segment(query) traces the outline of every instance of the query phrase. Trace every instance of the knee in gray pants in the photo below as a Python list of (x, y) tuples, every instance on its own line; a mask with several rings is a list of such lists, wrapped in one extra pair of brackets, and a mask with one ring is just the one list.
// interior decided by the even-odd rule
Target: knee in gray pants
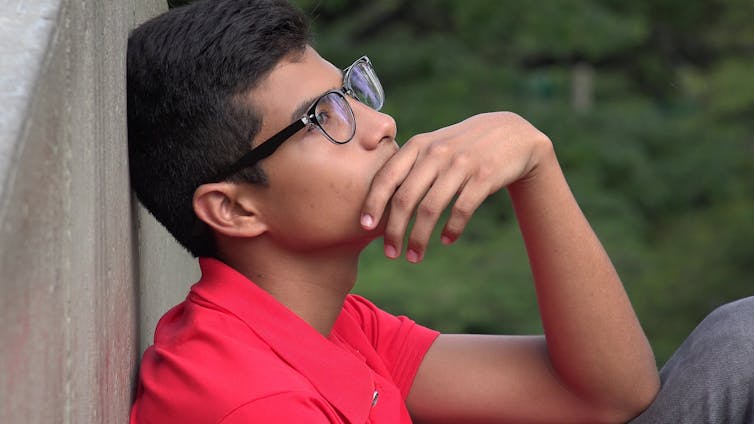
[(632, 423), (754, 423), (754, 297), (749, 297), (719, 307), (704, 319), (684, 342), (663, 368), (661, 372), (662, 387), (653, 404)]

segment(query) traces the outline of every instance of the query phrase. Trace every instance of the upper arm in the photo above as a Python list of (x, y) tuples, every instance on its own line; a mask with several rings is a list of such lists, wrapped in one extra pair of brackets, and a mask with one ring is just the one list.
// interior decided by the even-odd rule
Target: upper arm
[(356, 295), (348, 295), (343, 310), (348, 315), (353, 318), (355, 325), (349, 328), (342, 320), (337, 331), (349, 336), (347, 338), (353, 342), (365, 335), (369, 345), (376, 353), (403, 397), (407, 397), (416, 373), (423, 360), (425, 354), (439, 333), (417, 324), (412, 320), (404, 316), (395, 316), (380, 309), (366, 299)]
[(444, 335), (438, 337), (425, 356), (411, 388), (407, 402), (412, 417), (419, 423), (466, 422), (585, 422), (597, 422), (608, 420), (606, 412), (568, 390), (560, 381), (550, 365), (544, 336), (514, 336)]

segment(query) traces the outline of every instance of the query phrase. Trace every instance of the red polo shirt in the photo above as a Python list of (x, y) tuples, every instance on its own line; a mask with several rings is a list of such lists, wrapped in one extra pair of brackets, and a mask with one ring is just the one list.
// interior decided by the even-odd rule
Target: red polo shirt
[(131, 412), (131, 423), (411, 423), (404, 401), (425, 353), (438, 334), (404, 317), (396, 317), (381, 310), (365, 299), (355, 295), (349, 295), (329, 337), (323, 336), (266, 292), (220, 261), (203, 257), (200, 261), (202, 279), (192, 287), (187, 299), (166, 313), (158, 323), (153, 344), (145, 352), (142, 360), (137, 398)]

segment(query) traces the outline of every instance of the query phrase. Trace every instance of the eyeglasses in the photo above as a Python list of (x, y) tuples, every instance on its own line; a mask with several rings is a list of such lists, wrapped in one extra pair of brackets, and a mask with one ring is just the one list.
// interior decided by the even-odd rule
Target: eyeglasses
[(348, 101), (345, 96), (347, 95), (372, 108), (379, 111), (382, 107), (384, 102), (384, 92), (376, 73), (368, 57), (364, 55), (343, 71), (344, 75), (342, 88), (328, 91), (314, 101), (307, 111), (302, 117), (257, 146), (244, 155), (237, 161), (216, 175), (213, 181), (222, 181), (244, 168), (252, 166), (261, 160), (271, 155), (283, 143), (304, 127), (311, 126), (318, 128), (331, 142), (338, 144), (348, 143), (354, 136), (356, 128), (354, 113)]

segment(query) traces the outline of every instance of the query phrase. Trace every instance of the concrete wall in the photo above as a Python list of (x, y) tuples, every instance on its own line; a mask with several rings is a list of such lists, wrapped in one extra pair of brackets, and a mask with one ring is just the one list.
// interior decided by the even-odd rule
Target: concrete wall
[(0, 8), (0, 159), (0, 365), (0, 423), (115, 423), (127, 421), (138, 357), (151, 336), (151, 332), (159, 315), (185, 295), (186, 287), (197, 278), (196, 264), (168, 238), (165, 232), (134, 204), (128, 184), (124, 88), (125, 49), (128, 30), (136, 24), (166, 8), (165, 0), (5, 0)]

